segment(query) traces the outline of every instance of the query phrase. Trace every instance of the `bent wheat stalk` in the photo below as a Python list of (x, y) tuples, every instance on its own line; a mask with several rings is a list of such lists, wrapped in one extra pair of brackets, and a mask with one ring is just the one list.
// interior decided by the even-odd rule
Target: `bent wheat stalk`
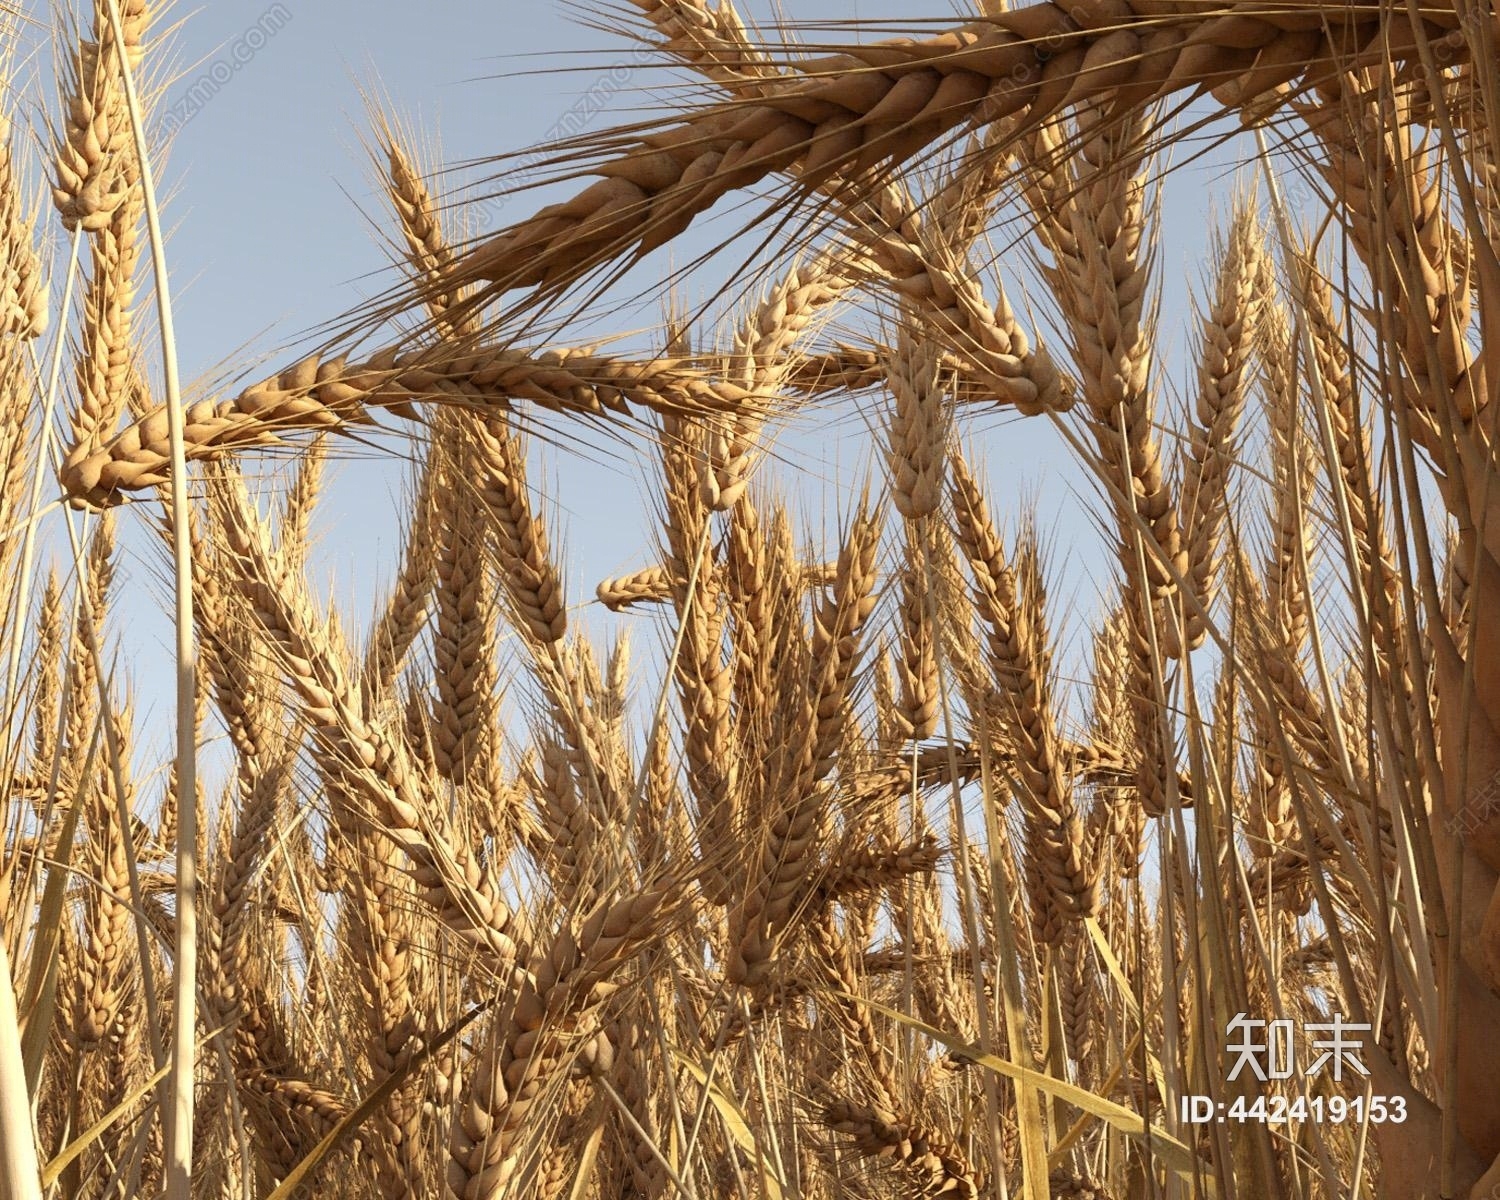
[[(459, 326), (507, 291), (532, 286), (543, 301), (594, 270), (669, 242), (723, 196), (781, 172), (791, 172), (796, 196), (809, 196), (836, 174), (857, 181), (867, 172), (904, 162), (967, 124), (1006, 125), (1013, 132), (985, 148), (989, 156), (1008, 155), (1020, 138), (1073, 104), (1107, 101), (1105, 126), (1166, 96), (1195, 88), (1211, 90), (1222, 105), (1260, 119), (1297, 91), (1308, 91), (1364, 65), (1414, 62), (1419, 33), (1405, 17), (1356, 6), (1340, 9), (1341, 26), (1324, 10), (1179, 13), (1083, 8), (1072, 14), (1050, 2), (999, 14), (925, 40), (877, 43), (802, 63), (787, 75), (758, 86), (754, 98), (704, 105), (673, 126), (647, 134), (591, 171), (603, 177), (584, 191), (460, 253), (436, 278), (416, 287), (422, 302), (441, 301), (443, 322)], [(342, 418), (338, 406), (366, 399), (341, 388), (323, 412), (306, 394), (315, 382), (342, 380), (343, 359), (333, 368), (315, 358), (299, 364), (242, 411), (221, 411), (204, 401), (190, 414), (194, 445), (265, 442), (290, 420), (333, 426)], [(69, 477), (69, 492), (96, 504), (111, 490), (156, 480), (169, 464), (155, 452), (161, 432), (147, 427), (127, 436), (116, 448), (117, 467), (95, 457)], [(1469, 55), (1461, 11), (1438, 5), (1422, 13), (1455, 62)], [(1043, 381), (1055, 388), (1055, 372), (1043, 362)], [(385, 360), (366, 369), (380, 372), (395, 364)], [(423, 377), (419, 388), (442, 382)]]

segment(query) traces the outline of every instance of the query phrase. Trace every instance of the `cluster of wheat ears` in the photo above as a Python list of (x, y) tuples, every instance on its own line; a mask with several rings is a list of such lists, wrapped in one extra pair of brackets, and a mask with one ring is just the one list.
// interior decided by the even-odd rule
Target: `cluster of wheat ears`
[[(1500, 523), (1500, 122), (1500, 20), (1487, 0), (1395, 4), (1118, 0), (992, 5), (937, 33), (809, 51), (790, 27), (751, 34), (729, 0), (634, 0), (633, 31), (697, 84), (668, 90), (662, 116), (549, 147), (579, 191), (498, 233), (468, 240), (395, 121), (373, 122), (404, 282), (324, 350), (233, 394), (182, 397), (153, 175), (152, 0), (92, 0), (64, 38), (57, 114), (26, 133), (0, 128), (0, 651), (6, 711), (0, 778), (0, 1193), (8, 1197), (602, 1197), (1448, 1198), (1500, 1196)], [(1016, 495), (996, 494), (965, 431), (974, 414), (1044, 423), (1093, 481), (1110, 555), (1085, 680), (1063, 679), (1044, 541)], [(624, 268), (745, 188), (761, 190), (769, 264), (715, 321), (665, 305), (653, 351), (572, 344), (568, 326)], [(557, 445), (600, 430), (649, 444), (659, 541), (637, 572), (568, 598), (524, 432)], [(382, 610), (367, 623), (325, 602), (307, 553), (326, 458), (376, 417), (411, 433), (411, 517)], [(1253, 148), (1249, 183), (1217, 235), (1183, 370), (1161, 366), (1158, 185), (1200, 116)], [(142, 763), (111, 610), (118, 529), (148, 529), (176, 586), (178, 752), (170, 764)], [(874, 453), (825, 551), (760, 468), (790, 414), (863, 413)], [(1227, 1072), (1238, 1014), (1292, 1029), (1295, 1071)], [(1281, 1101), (1289, 1121), (1187, 1121), (1184, 1097)], [(1358, 1071), (1309, 1070), (1317, 1024), (1359, 1026)], [(995, 258), (1026, 256), (1045, 295), (1004, 293)], [(222, 790), (197, 765), (205, 745), (229, 761)], [(263, 486), (274, 442), (284, 486)]]

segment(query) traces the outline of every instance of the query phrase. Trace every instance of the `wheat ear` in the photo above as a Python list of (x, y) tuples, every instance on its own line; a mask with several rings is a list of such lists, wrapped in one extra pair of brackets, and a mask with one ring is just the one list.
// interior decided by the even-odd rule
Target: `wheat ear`
[[(10, 121), (0, 114), (0, 337), (13, 335), (32, 340), (45, 332), (49, 317), (48, 290), (32, 239), (36, 220), (22, 211), (22, 197), (13, 162)], [(8, 73), (0, 69), (0, 86), (9, 86)]]
[(1206, 611), (1213, 602), (1218, 581), (1228, 500), (1228, 473), (1235, 456), (1235, 433), (1246, 399), (1250, 351), (1254, 348), (1260, 301), (1262, 232), (1251, 210), (1242, 207), (1232, 220), (1224, 252), (1219, 257), (1210, 309), (1203, 318), (1195, 418), (1191, 430), (1182, 497), (1188, 564), (1187, 576), (1198, 604), (1184, 614), (1187, 647), (1200, 646), (1207, 634), (1199, 606)]
[[(331, 765), (341, 774), (350, 799), (360, 798), (373, 806), (387, 832), (411, 860), (409, 869), (426, 899), (444, 921), (462, 937), (491, 954), (494, 967), (502, 970), (515, 959), (516, 947), (511, 937), (512, 919), (490, 871), (454, 840), (413, 776), (402, 747), (367, 719), (346, 671), (327, 636), (309, 620), (309, 606), (276, 561), (263, 528), (243, 497), (235, 499), (221, 486), (214, 491), (221, 525), (237, 576), (234, 582), (261, 621), (302, 701), (313, 732), (332, 755)], [(335, 814), (357, 819), (357, 812)]]
[(1062, 938), (1064, 921), (1093, 915), (1099, 905), (1099, 885), (1085, 859), (1083, 830), (1060, 759), (1050, 699), (1049, 656), (1044, 627), (1040, 624), (1039, 581), (1034, 563), (1027, 560), (1027, 586), (1024, 591), (1006, 558), (983, 497), (962, 455), (951, 456), (952, 493), (955, 533), (968, 558), (974, 581), (973, 596), (987, 630), (995, 690), (985, 699), (1015, 744), (1027, 841), (1027, 879), (1038, 939), (1051, 944)]

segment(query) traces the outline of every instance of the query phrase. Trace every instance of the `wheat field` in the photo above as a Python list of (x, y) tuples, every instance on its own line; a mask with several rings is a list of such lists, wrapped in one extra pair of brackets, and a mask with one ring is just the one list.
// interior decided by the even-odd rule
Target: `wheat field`
[[(0, 1197), (315, 1197), (1167, 1200), (1500, 1199), (1500, 594), (1500, 429), (1500, 18), (1492, 4), (1049, 0), (890, 30), (755, 25), (727, 0), (636, 0), (600, 16), (684, 79), (655, 105), (539, 149), (572, 196), (478, 236), (422, 133), (380, 108), (367, 125), (401, 279), (331, 319), (327, 341), (261, 380), (206, 392), (179, 381), (159, 176), (167, 16), (153, 0), (85, 0), (77, 10), (0, 11), (0, 39), (26, 21), (54, 23), (59, 63), (52, 95), (0, 87), (0, 640), (7, 722), (0, 768)], [(310, 558), (327, 469), (373, 425), (401, 432), (412, 465), (399, 552), (374, 619), (331, 598)], [(636, 446), (656, 532), (637, 569), (576, 595), (546, 464), (604, 436)], [(1059, 552), (1037, 499), (987, 467), (978, 428), (998, 417), (1043, 426), (1092, 487), (1098, 609), (1078, 614), (1054, 592)], [(142, 754), (117, 545), (127, 526), (148, 539), (174, 599), (175, 754)], [(677, 244), (724, 198), (759, 251), (696, 306), (668, 271), (629, 310), (642, 339), (588, 345), (569, 335), (631, 266)], [(1161, 197), (1204, 129), (1241, 154), (1190, 309), (1164, 309)], [(807, 511), (774, 449), (790, 422), (869, 429), (835, 514)]]

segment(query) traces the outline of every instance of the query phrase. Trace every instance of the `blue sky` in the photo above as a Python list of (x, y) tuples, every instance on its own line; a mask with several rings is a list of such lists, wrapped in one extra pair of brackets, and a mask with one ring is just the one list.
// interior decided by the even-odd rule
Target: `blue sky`
[[(253, 0), (172, 12), (170, 82), (157, 108), (158, 118), (177, 127), (164, 177), (182, 374), (202, 385), (239, 377), (261, 360), (264, 373), (289, 361), (288, 347), (396, 281), (370, 219), (392, 230), (362, 140), (368, 128), (363, 95), (377, 92), (413, 127), (434, 136), (445, 163), (522, 150), (546, 137), (570, 111), (594, 130), (634, 118), (650, 96), (687, 78), (664, 70), (615, 70), (640, 59), (629, 42), (584, 27), (564, 4), (434, 0), (424, 3)], [(574, 451), (547, 450), (533, 471), (554, 509), (569, 560), (571, 601), (590, 600), (597, 579), (645, 565), (651, 553), (650, 511), (629, 446), (591, 435)], [(1065, 569), (1052, 591), (1063, 600), (1073, 591), (1082, 614), (1097, 611), (1090, 573), (1101, 565), (1093, 496), (1048, 423), (995, 414), (967, 418), (986, 457), (1000, 515), (1014, 515), (1019, 499), (1035, 499), (1042, 528), (1056, 533), (1052, 561)], [(403, 526), (400, 495), (407, 475), (394, 440), (385, 454), (337, 446), (333, 480), (320, 523), (318, 565), (358, 616), (369, 612), (390, 569)], [(784, 440), (781, 475), (800, 495), (812, 520), (835, 518), (870, 461), (867, 427), (876, 416), (847, 405)], [(1174, 343), (1189, 326), (1182, 284), (1200, 289), (1210, 185), (1217, 185), (1221, 214), (1229, 193), (1221, 154), (1211, 166), (1189, 168), (1169, 186), (1162, 268), (1168, 289), (1163, 322)], [(120, 606), (139, 618), (123, 629), (122, 659), (141, 664), (170, 644), (170, 630), (156, 608), (168, 595), (159, 556), (137, 536)], [(912, 11), (910, 4), (819, 2), (784, 5), (799, 20), (891, 19)], [(651, 260), (630, 277), (641, 290), (709, 242), (712, 219), (672, 253)], [(169, 683), (136, 670), (139, 712), (163, 722), (170, 711)], [(616, 315), (616, 329), (649, 329), (662, 315), (657, 301)], [(498, 216), (502, 224), (522, 217), (551, 193), (511, 198)], [(685, 285), (689, 302), (712, 292), (714, 275), (704, 271)], [(750, 19), (769, 20), (772, 5), (758, 0), (741, 6)], [(564, 446), (582, 430), (561, 420), (554, 425)], [(584, 94), (605, 75), (621, 84), (602, 93)], [(1177, 365), (1169, 393), (1180, 391), (1190, 374)]]

